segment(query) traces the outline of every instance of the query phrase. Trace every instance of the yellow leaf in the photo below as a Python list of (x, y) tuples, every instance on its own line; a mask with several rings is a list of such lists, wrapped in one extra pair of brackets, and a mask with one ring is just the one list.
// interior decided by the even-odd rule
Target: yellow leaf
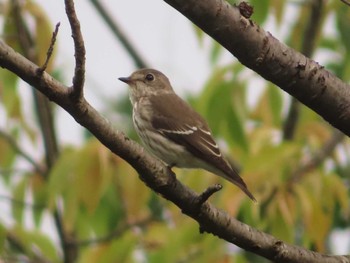
[(292, 226), (294, 224), (293, 207), (290, 207), (287, 200), (287, 196), (285, 196), (289, 193), (283, 193), (279, 192), (276, 197), (279, 209), (284, 220), (289, 226)]
[(75, 172), (75, 185), (77, 193), (78, 199), (83, 203), (90, 213), (94, 212), (99, 202), (102, 195), (109, 183), (112, 174), (110, 158), (111, 152), (99, 142), (95, 139), (91, 139), (93, 140), (88, 141), (84, 147), (78, 152), (79, 158), (77, 161), (76, 171)]
[(124, 205), (124, 209), (126, 210), (127, 218), (128, 222), (132, 222), (136, 221), (140, 218), (144, 218), (148, 216), (150, 212), (148, 205), (151, 195), (151, 191), (140, 180), (135, 170), (129, 165), (122, 161), (118, 166), (115, 172), (116, 191), (118, 191)]
[[(35, 42), (38, 61), (37, 63), (42, 66), (46, 59), (48, 50), (51, 42), (53, 27), (46, 13), (39, 4), (34, 1), (27, 0), (23, 8), (35, 19), (35, 28), (36, 32), (35, 37)], [(51, 72), (54, 59), (54, 53), (49, 62), (47, 69), (48, 72)]]

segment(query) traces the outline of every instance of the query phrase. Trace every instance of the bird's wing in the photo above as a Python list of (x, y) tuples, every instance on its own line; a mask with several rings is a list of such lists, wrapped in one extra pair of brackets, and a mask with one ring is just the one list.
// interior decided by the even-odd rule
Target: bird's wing
[(223, 158), (218, 146), (213, 138), (210, 130), (205, 120), (184, 101), (175, 94), (168, 94), (151, 98), (150, 100), (153, 111), (151, 122), (153, 127), (169, 139), (183, 146), (191, 153), (199, 159), (206, 162), (216, 169), (222, 172), (222, 174), (217, 174), (222, 176), (242, 189), (251, 199), (255, 201), (254, 197), (248, 189), (245, 183), (236, 170), (233, 169)]
[(152, 126), (169, 139), (185, 147), (190, 152), (198, 158), (206, 161), (211, 162), (213, 158), (222, 158), (221, 153), (211, 134), (211, 132), (205, 120), (185, 102), (175, 94), (170, 94), (157, 97), (157, 102), (152, 104), (155, 113), (152, 117)]

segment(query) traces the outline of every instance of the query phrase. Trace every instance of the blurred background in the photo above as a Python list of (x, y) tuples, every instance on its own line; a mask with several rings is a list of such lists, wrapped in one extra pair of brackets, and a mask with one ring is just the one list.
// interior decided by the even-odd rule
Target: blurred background
[[(168, 76), (176, 92), (191, 103), (207, 120), (225, 153), (241, 167), (241, 174), (258, 200), (258, 205), (253, 204), (238, 188), (205, 171), (175, 169), (178, 179), (199, 193), (214, 183), (223, 183), (224, 189), (210, 198), (211, 202), (240, 220), (281, 240), (323, 253), (346, 254), (350, 253), (349, 198), (350, 149), (348, 139), (312, 111), (305, 107), (275, 86), (243, 66), (230, 54), (178, 12), (162, 1), (122, 1), (83, 0), (74, 2), (86, 45), (86, 71), (85, 94), (88, 101), (118, 129), (138, 141), (132, 126), (130, 105), (126, 85), (118, 81), (118, 77), (126, 77), (139, 67), (157, 68)], [(207, 234), (200, 234), (196, 223), (181, 213), (178, 208), (156, 195), (141, 182), (133, 169), (124, 161), (112, 154), (65, 112), (10, 72), (0, 68), (0, 262), (269, 262), (263, 259)], [(254, 8), (253, 20), (281, 41), (315, 60), (346, 82), (350, 79), (350, 7), (338, 0), (253, 0), (249, 2)], [(51, 58), (47, 71), (67, 86), (71, 86), (74, 69), (74, 47), (63, 1), (31, 0), (1, 0), (1, 40), (38, 65), (44, 63), (55, 25), (60, 22), (54, 54)]]

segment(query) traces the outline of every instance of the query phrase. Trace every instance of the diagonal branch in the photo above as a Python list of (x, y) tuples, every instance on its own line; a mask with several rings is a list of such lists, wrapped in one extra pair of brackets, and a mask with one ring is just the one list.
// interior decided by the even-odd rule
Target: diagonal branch
[(105, 236), (99, 237), (92, 239), (76, 241), (76, 245), (79, 246), (88, 246), (93, 244), (104, 243), (108, 242), (119, 237), (128, 230), (135, 227), (143, 227), (154, 221), (156, 221), (157, 220), (152, 217), (149, 217), (142, 219), (132, 223), (127, 224), (123, 224), (114, 231)]
[(77, 104), (71, 97), (67, 87), (56, 80), (45, 72), (40, 77), (35, 73), (39, 67), (23, 57), (0, 40), (0, 65), (13, 72), (45, 94), (53, 101), (62, 107), (74, 117), (76, 121), (86, 128), (107, 147), (113, 152), (125, 160), (135, 168), (139, 174), (142, 181), (152, 189), (175, 204), (186, 214), (198, 222), (201, 230), (215, 235), (245, 249), (274, 261), (287, 263), (292, 262), (317, 262), (321, 263), (350, 262), (350, 256), (329, 256), (307, 250), (303, 248), (287, 244), (271, 236), (241, 222), (215, 207), (207, 202), (199, 206), (197, 201), (200, 196), (174, 178), (170, 173), (169, 170), (162, 162), (148, 154), (137, 144), (129, 139), (121, 132), (114, 130), (111, 124), (83, 99)]
[(35, 171), (42, 175), (43, 175), (46, 173), (46, 169), (40, 164), (38, 163), (18, 145), (15, 139), (9, 134), (2, 130), (0, 130), (0, 137), (2, 137), (12, 148), (15, 152), (21, 156), (27, 161), (34, 167)]
[(341, 0), (343, 3), (349, 6), (350, 6), (350, 1), (346, 0)]
[(218, 42), (237, 58), (244, 65), (250, 68), (259, 74), (264, 78), (275, 84), (323, 117), (324, 119), (347, 135), (350, 136), (350, 85), (343, 82), (333, 74), (325, 69), (316, 62), (311, 59), (280, 42), (269, 33), (265, 31), (252, 21), (241, 16), (239, 10), (223, 0), (163, 0), (176, 9)]
[(335, 129), (331, 137), (318, 152), (315, 153), (311, 158), (307, 160), (296, 169), (294, 171), (291, 175), (289, 182), (291, 184), (300, 181), (304, 175), (311, 170), (314, 169), (324, 162), (324, 160), (332, 154), (336, 147), (345, 137), (345, 135), (339, 131)]
[(17, 206), (28, 207), (37, 210), (42, 210), (46, 208), (44, 205), (31, 203), (25, 201), (19, 200), (16, 199), (8, 196), (2, 195), (0, 195), (0, 200), (4, 200), (8, 201)]

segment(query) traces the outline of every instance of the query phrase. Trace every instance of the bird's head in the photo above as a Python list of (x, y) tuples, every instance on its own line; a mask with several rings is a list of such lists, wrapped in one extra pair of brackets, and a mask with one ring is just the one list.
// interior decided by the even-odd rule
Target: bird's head
[(137, 101), (140, 97), (155, 96), (174, 92), (168, 79), (164, 74), (159, 71), (153, 69), (149, 69), (141, 69), (134, 72), (128, 77), (122, 77), (118, 79), (128, 84), (130, 88), (130, 98), (132, 102)]

